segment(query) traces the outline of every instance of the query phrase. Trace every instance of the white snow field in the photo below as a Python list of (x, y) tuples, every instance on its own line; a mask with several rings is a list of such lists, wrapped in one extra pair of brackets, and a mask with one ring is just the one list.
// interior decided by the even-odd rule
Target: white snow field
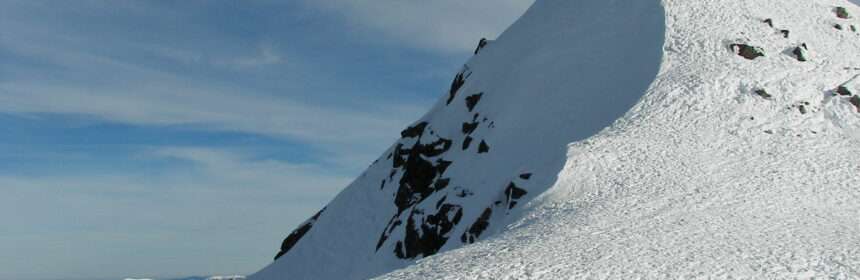
[(470, 60), (442, 99), (394, 145), (322, 211), (288, 236), (276, 261), (248, 279), (496, 279), (786, 279), (805, 278), (860, 279), (860, 35), (860, 7), (843, 0), (575, 0), (539, 0), (514, 25)]

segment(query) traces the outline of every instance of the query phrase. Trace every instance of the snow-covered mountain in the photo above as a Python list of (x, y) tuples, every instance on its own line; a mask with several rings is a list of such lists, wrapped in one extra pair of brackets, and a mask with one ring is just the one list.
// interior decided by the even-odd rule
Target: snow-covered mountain
[(401, 132), (401, 138), (325, 208), (285, 238), (276, 261), (248, 279), (365, 279), (386, 274), (381, 279), (543, 279), (620, 278), (860, 278), (860, 19), (860, 8), (845, 0), (724, 0), (702, 1), (670, 0), (539, 0), (496, 41), (488, 41), (454, 78), (449, 92), (421, 119)]
[[(170, 280), (245, 280), (246, 278), (245, 276), (237, 275), (233, 275), (229, 276), (195, 276), (180, 278), (176, 278)], [(147, 278), (125, 278), (125, 280), (153, 280), (155, 279)]]

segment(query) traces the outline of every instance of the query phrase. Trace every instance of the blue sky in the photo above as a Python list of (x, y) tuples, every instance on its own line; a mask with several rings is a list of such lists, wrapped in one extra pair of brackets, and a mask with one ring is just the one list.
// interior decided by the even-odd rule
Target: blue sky
[(344, 0), (240, 1), (68, 1), (0, 0), (0, 222), (0, 279), (84, 279), (250, 273), (269, 263), (285, 234), (324, 205), (395, 140), (403, 127), (418, 118), (446, 89), (453, 74), (470, 55), (479, 37), (494, 37), (526, 10), (531, 0), (350, 1)]

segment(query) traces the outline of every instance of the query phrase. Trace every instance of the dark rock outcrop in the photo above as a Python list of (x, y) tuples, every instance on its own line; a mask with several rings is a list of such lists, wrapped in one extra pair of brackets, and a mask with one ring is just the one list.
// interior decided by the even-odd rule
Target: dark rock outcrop
[(483, 92), (481, 93), (475, 94), (470, 96), (466, 98), (466, 104), (469, 112), (472, 112), (474, 108), (478, 103), (482, 97), (483, 96)]
[(484, 141), (482, 140), (480, 144), (479, 145), (478, 153), (480, 154), (483, 153), (488, 153), (490, 148), (488, 144)]
[(856, 95), (849, 99), (849, 102), (857, 108), (858, 113), (860, 113), (860, 95)]
[(462, 144), (462, 150), (467, 150), (470, 146), (473, 140), (473, 138), (469, 136), (466, 136)]
[(443, 204), (436, 214), (424, 217), (420, 224), (416, 222), (417, 214), (423, 214), (415, 210), (407, 220), (406, 233), (404, 240), (396, 243), (394, 252), (397, 257), (403, 259), (413, 259), (417, 257), (426, 257), (435, 254), (442, 248), (449, 238), (450, 233), (460, 221), (464, 212), (460, 206), (449, 204)]
[(752, 46), (744, 44), (733, 44), (729, 46), (735, 53), (749, 60), (753, 60), (759, 57), (765, 56), (763, 49), (759, 47)]
[(319, 218), (323, 211), (326, 209), (324, 208), (318, 212), (292, 232), (288, 237), (283, 240), (280, 250), (274, 258), (275, 261), (285, 254), (289, 252), (302, 237), (311, 229), (313, 225)]
[(799, 46), (794, 48), (792, 51), (792, 53), (797, 60), (801, 62), (806, 62), (807, 60), (807, 53), (808, 49), (807, 45), (804, 43)]
[(844, 86), (840, 86), (836, 89), (836, 93), (842, 96), (852, 96), (853, 94), (847, 87), (843, 85)]
[(423, 133), (428, 124), (427, 122), (422, 122), (413, 126), (409, 127), (401, 132), (401, 137), (406, 138), (413, 138), (420, 137)]
[(462, 126), (462, 133), (466, 135), (469, 135), (473, 133), (478, 127), (479, 123), (477, 122), (473, 122), (469, 123), (463, 123)]
[(457, 93), (461, 87), (465, 84), (466, 80), (470, 74), (466, 74), (467, 70), (465, 68), (464, 70), (457, 74), (451, 84), (449, 92), (449, 96), (446, 103), (448, 106), (453, 101)]
[(843, 19), (850, 19), (851, 17), (846, 8), (844, 7), (836, 7), (834, 11), (837, 17)]
[(487, 45), (488, 41), (486, 38), (481, 38), (483, 39), (480, 39), (477, 47), (475, 51), (474, 52), (475, 55), (477, 55), (481, 49), (482, 49)]
[(754, 91), (755, 94), (765, 99), (770, 99), (773, 97), (764, 89), (758, 89)]
[(486, 208), (482, 213), (478, 219), (461, 235), (461, 242), (468, 244), (473, 244), (490, 225), (489, 221), (493, 214), (492, 208)]
[(514, 208), (518, 202), (518, 200), (528, 193), (527, 191), (518, 187), (515, 183), (511, 182), (505, 190), (504, 192), (508, 206), (508, 210)]

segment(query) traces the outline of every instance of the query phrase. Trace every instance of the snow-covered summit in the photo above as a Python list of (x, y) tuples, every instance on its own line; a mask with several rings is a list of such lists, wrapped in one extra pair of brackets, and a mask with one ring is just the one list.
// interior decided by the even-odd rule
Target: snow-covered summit
[(451, 88), (429, 113), (402, 132), (400, 139), (324, 209), (286, 237), (276, 261), (249, 279), (364, 279), (408, 267), (382, 277), (388, 279), (514, 279), (734, 277), (771, 278), (811, 277), (860, 278), (860, 41), (858, 7), (844, 0), (725, 0), (703, 1), (540, 0), (496, 41), (488, 41), (452, 80)]

